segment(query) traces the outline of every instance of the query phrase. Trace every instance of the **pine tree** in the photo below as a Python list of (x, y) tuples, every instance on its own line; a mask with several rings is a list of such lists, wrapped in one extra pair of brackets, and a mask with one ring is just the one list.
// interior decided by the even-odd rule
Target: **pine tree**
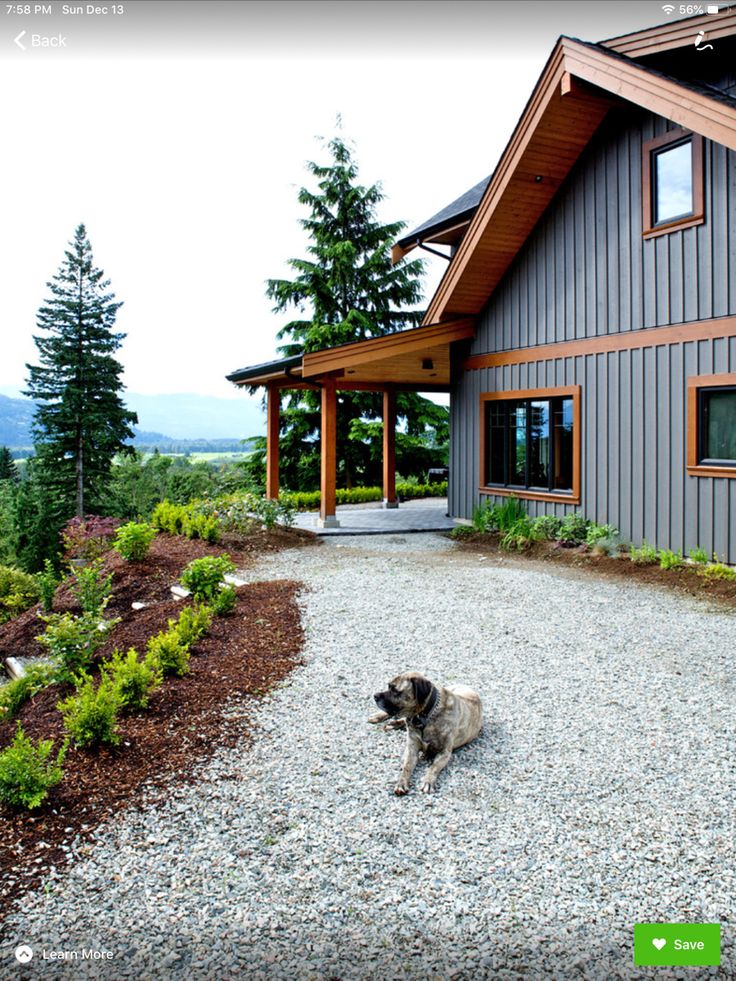
[[(420, 324), (422, 313), (415, 308), (422, 296), (420, 279), (424, 268), (421, 259), (391, 265), (391, 247), (405, 226), (401, 221), (383, 225), (376, 218), (376, 209), (384, 197), (379, 183), (366, 188), (357, 183), (358, 169), (348, 144), (338, 136), (326, 144), (332, 160), (324, 165), (309, 161), (307, 168), (318, 184), (316, 192), (302, 187), (297, 199), (310, 210), (310, 216), (299, 222), (309, 235), (308, 258), (288, 260), (296, 278), (268, 280), (267, 296), (274, 301), (274, 312), (281, 313), (292, 307), (305, 315), (286, 324), (276, 335), (285, 342), (278, 350), (287, 357), (374, 337)], [(364, 421), (381, 417), (381, 396), (374, 393), (343, 392), (339, 394), (337, 444), (338, 480), (346, 486), (381, 483), (380, 428), (366, 428)], [(289, 392), (282, 407), (280, 450), (281, 481), (285, 487), (305, 489), (319, 485), (319, 395), (310, 391)], [(406, 420), (409, 435), (423, 441), (427, 433), (446, 428), (447, 410), (410, 392), (397, 398), (397, 416)], [(397, 445), (397, 465), (400, 471), (408, 459)]]
[(11, 453), (7, 446), (2, 446), (0, 449), (0, 480), (10, 480), (14, 482), (18, 482), (19, 476), (18, 471)]
[(136, 415), (127, 410), (120, 396), (122, 366), (113, 356), (120, 346), (125, 335), (112, 332), (117, 313), (122, 304), (106, 291), (110, 284), (102, 270), (95, 268), (91, 248), (84, 225), (79, 225), (57, 275), (47, 285), (52, 295), (38, 311), (37, 326), (45, 334), (34, 338), (40, 354), (40, 366), (27, 365), (29, 375), (25, 394), (38, 402), (33, 428), (39, 477), (66, 514), (58, 517), (82, 516), (99, 502), (110, 474), (110, 467), (115, 454), (126, 449), (125, 442), (134, 436), (130, 426), (138, 421)]

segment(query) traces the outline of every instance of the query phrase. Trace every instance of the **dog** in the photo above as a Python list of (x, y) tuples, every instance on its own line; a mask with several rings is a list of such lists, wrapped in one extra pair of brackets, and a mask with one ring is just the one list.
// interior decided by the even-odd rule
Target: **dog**
[(453, 750), (468, 743), (477, 737), (481, 730), (483, 721), (481, 700), (478, 694), (469, 687), (458, 685), (439, 687), (417, 672), (409, 672), (397, 676), (390, 681), (387, 690), (373, 695), (380, 711), (367, 720), (372, 724), (386, 723), (395, 728), (405, 724), (407, 738), (401, 773), (393, 792), (398, 796), (407, 795), (412, 774), (422, 752), (431, 761), (420, 789), (425, 793), (433, 792), (438, 776), (450, 760)]

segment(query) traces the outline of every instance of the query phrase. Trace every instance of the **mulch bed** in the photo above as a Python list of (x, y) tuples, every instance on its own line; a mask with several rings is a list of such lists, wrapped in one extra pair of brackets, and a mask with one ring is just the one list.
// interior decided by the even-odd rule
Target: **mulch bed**
[(514, 559), (522, 562), (530, 560), (553, 564), (575, 572), (592, 571), (606, 578), (662, 587), (702, 599), (719, 602), (731, 607), (736, 607), (736, 582), (721, 580), (707, 581), (697, 573), (697, 566), (688, 565), (668, 570), (661, 569), (658, 564), (640, 564), (632, 562), (625, 556), (617, 558), (592, 554), (584, 548), (564, 548), (553, 542), (538, 542), (522, 553), (505, 551), (500, 548), (498, 534), (477, 534), (459, 540), (464, 549), (506, 560)]
[[(222, 719), (222, 708), (235, 696), (264, 694), (300, 663), (303, 636), (296, 598), (300, 584), (289, 581), (254, 583), (237, 588), (238, 601), (234, 613), (214, 620), (209, 634), (193, 647), (189, 674), (182, 678), (166, 678), (145, 712), (121, 718), (119, 746), (84, 751), (70, 746), (64, 764), (64, 778), (37, 811), (20, 813), (0, 806), (0, 899), (6, 913), (9, 901), (43, 882), (51, 869), (63, 866), (71, 856), (67, 848), (76, 837), (84, 839), (116, 812), (173, 780), (182, 782), (194, 780), (194, 765), (205, 761), (216, 749), (233, 744), (244, 735), (244, 719)], [(115, 647), (125, 650), (132, 646), (144, 653), (147, 640), (180, 613), (185, 602), (173, 601), (169, 589), (189, 560), (208, 554), (222, 554), (226, 548), (160, 534), (145, 561), (131, 565), (112, 552), (105, 557), (105, 567), (113, 572), (113, 597), (106, 614), (122, 617), (99, 656), (107, 656)], [(32, 740), (52, 738), (60, 746), (64, 733), (57, 702), (73, 691), (71, 685), (54, 685), (38, 693), (13, 719), (0, 723), (0, 749), (12, 741), (18, 721)], [(40, 633), (37, 608), (0, 627), (0, 656), (29, 656), (43, 651), (34, 638)], [(254, 553), (265, 551), (263, 542), (226, 550), (240, 568), (252, 563)], [(314, 537), (284, 533), (268, 539), (267, 550), (310, 543)], [(55, 609), (75, 609), (72, 594), (63, 586), (59, 587)], [(130, 609), (134, 599), (153, 604), (138, 612)]]

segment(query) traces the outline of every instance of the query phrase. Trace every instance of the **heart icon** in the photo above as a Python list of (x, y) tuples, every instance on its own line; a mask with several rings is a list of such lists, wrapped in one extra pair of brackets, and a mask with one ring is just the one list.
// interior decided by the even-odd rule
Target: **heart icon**
[(653, 938), (652, 943), (659, 951), (665, 946), (667, 942), (665, 938)]

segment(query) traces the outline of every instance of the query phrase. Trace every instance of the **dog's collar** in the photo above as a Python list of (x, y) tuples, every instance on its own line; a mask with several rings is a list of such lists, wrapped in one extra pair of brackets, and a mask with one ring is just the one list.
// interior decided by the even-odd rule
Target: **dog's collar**
[(429, 697), (426, 702), (421, 713), (413, 717), (408, 720), (409, 725), (413, 728), (421, 730), (429, 723), (439, 704), (439, 690), (433, 685), (432, 690)]

